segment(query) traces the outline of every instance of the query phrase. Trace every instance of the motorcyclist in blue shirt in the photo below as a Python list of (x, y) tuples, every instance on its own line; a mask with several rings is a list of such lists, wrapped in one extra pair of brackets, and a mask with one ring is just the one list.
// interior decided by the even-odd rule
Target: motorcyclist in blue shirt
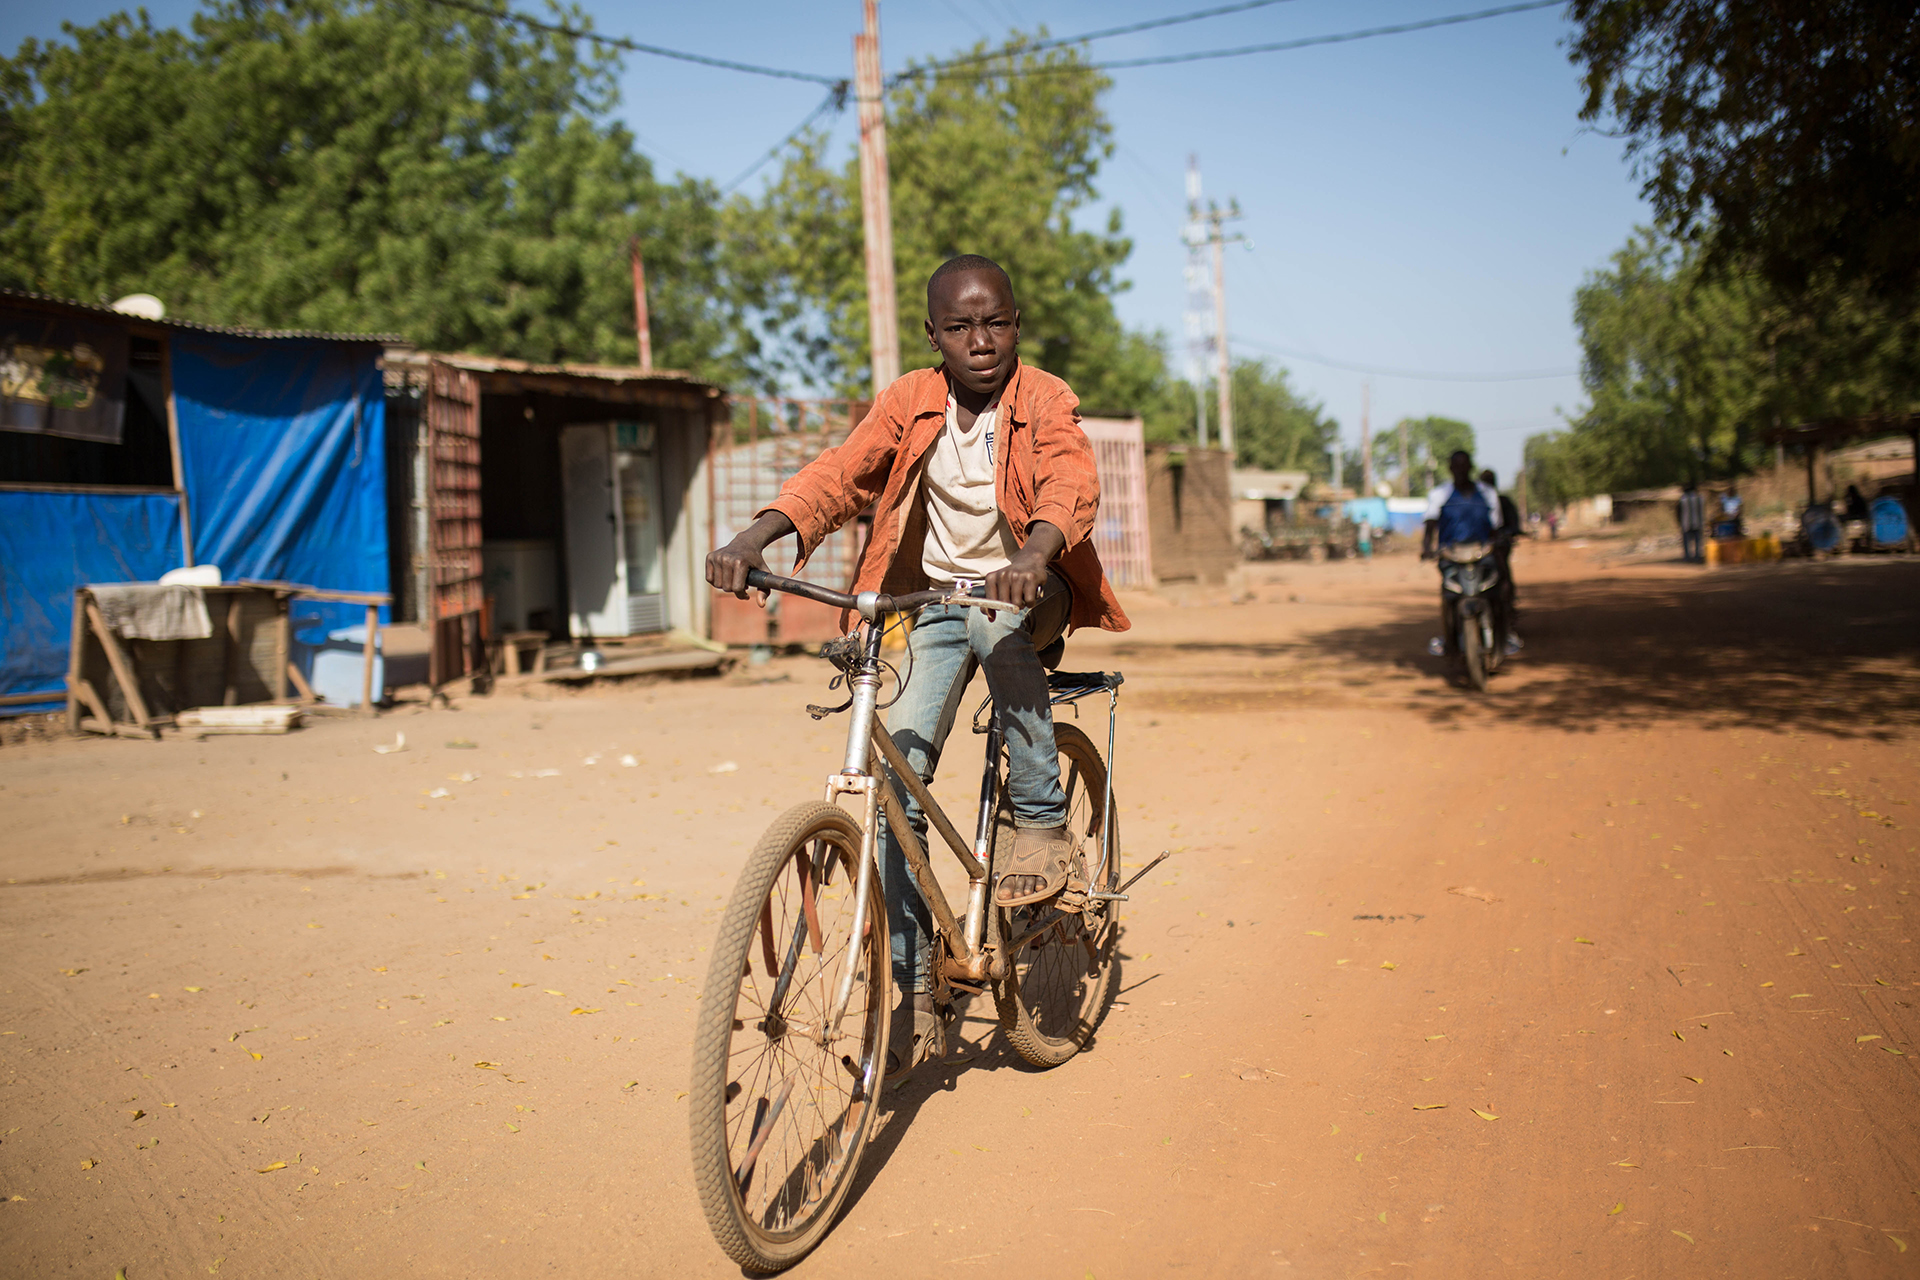
[[(1449, 458), (1450, 482), (1441, 484), (1429, 493), (1421, 553), (1422, 559), (1434, 559), (1439, 547), (1476, 543), (1494, 543), (1503, 524), (1500, 496), (1491, 486), (1475, 481), (1472, 455), (1464, 450), (1457, 450)], [(1442, 586), (1443, 650), (1447, 657), (1458, 657), (1458, 624), (1454, 602)], [(1508, 628), (1503, 591), (1495, 593), (1495, 644), (1505, 645)]]

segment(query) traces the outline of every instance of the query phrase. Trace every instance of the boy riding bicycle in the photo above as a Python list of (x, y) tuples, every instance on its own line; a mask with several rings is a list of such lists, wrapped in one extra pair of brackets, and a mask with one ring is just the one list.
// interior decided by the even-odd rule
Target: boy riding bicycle
[[(748, 570), (765, 569), (764, 548), (782, 536), (798, 535), (802, 562), (825, 537), (872, 505), (875, 520), (850, 590), (901, 593), (941, 586), (1021, 606), (1017, 615), (940, 604), (922, 611), (908, 640), (912, 677), (889, 716), (892, 739), (921, 778), (930, 784), (962, 697), (969, 656), (984, 669), (1010, 757), (1008, 789), (1016, 830), (1012, 850), (996, 869), (995, 902), (1009, 908), (1045, 901), (1064, 889), (1077, 851), (1066, 818), (1042, 652), (1080, 625), (1120, 631), (1129, 626), (1089, 540), (1100, 493), (1094, 455), (1079, 422), (1077, 398), (1062, 380), (1018, 361), (1019, 315), (1007, 273), (987, 258), (965, 254), (941, 265), (928, 281), (926, 335), (943, 364), (909, 373), (881, 391), (867, 416), (848, 438), (795, 475), (748, 529), (707, 558), (709, 583), (745, 598)], [(904, 994), (890, 1039), (890, 1076), (945, 1054), (944, 1024), (930, 996), (928, 911), (891, 831), (880, 866), (889, 911), (894, 979)], [(916, 831), (925, 833), (925, 818), (910, 795), (906, 807)]]

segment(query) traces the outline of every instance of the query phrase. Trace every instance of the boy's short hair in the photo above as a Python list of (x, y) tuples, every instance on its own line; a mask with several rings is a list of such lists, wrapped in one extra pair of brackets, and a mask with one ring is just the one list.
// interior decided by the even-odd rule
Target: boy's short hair
[(1007, 285), (1009, 297), (1013, 297), (1013, 289), (1009, 275), (1000, 265), (988, 258), (975, 254), (962, 254), (946, 260), (932, 273), (927, 282), (927, 292), (931, 311), (931, 295), (936, 283), (949, 276), (970, 271), (990, 271), (998, 274)]

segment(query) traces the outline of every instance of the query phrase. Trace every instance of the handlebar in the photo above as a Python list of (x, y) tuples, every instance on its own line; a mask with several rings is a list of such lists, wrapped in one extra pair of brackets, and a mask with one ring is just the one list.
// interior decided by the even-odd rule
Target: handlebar
[(791, 594), (833, 607), (856, 612), (871, 623), (887, 613), (909, 613), (935, 603), (953, 603), (995, 611), (1019, 612), (1021, 607), (1004, 601), (955, 594), (951, 591), (929, 590), (895, 596), (871, 592), (855, 594), (839, 592), (800, 580), (782, 577), (756, 569), (748, 571), (747, 586), (753, 589)]

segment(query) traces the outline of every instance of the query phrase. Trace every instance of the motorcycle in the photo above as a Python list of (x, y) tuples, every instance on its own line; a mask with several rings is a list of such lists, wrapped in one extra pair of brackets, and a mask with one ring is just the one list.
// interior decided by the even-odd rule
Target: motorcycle
[(1490, 677), (1500, 666), (1504, 648), (1496, 615), (1500, 577), (1494, 544), (1487, 542), (1444, 545), (1438, 551), (1443, 591), (1443, 624), (1456, 628), (1458, 651), (1474, 690), (1485, 692)]

